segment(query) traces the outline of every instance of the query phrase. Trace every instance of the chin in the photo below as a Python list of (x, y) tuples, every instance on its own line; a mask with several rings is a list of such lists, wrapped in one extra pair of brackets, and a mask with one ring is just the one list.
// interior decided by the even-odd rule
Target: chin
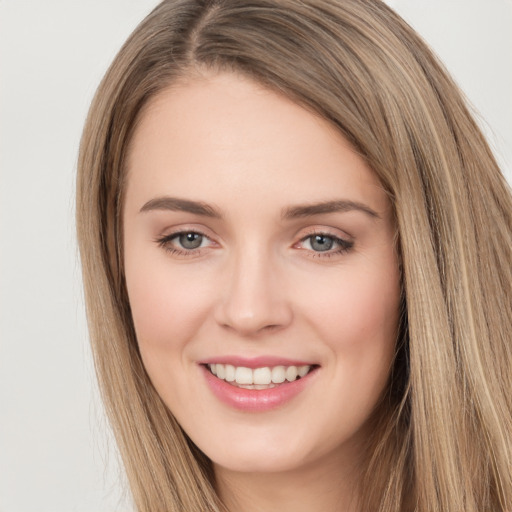
[(231, 453), (227, 456), (222, 456), (211, 460), (215, 466), (232, 472), (251, 473), (268, 473), (289, 472), (300, 468), (302, 462), (300, 458), (295, 454), (289, 456), (285, 453), (272, 454), (267, 452), (263, 453), (260, 449), (253, 452)]
[(332, 447), (325, 443), (308, 446), (306, 434), (296, 429), (292, 436), (293, 428), (283, 435), (267, 431), (256, 436), (246, 431), (239, 436), (232, 435), (223, 440), (218, 438), (216, 443), (212, 443), (213, 437), (204, 445), (199, 448), (209, 457), (215, 466), (234, 472), (253, 473), (271, 473), (296, 471), (325, 457), (327, 453), (332, 453)]

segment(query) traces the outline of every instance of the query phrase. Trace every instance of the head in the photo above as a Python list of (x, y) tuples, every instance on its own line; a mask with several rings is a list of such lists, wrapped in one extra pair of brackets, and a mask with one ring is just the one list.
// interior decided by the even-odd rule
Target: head
[[(487, 494), (485, 503), (504, 501), (506, 485), (497, 481), (498, 468), (506, 465), (505, 426), (484, 421), (494, 414), (487, 395), (493, 390), (499, 407), (510, 410), (499, 376), (510, 371), (502, 333), (511, 317), (489, 319), (493, 304), (512, 299), (510, 269), (503, 263), (510, 254), (510, 229), (499, 229), (489, 238), (489, 227), (499, 219), (506, 226), (511, 226), (510, 196), (488, 148), (457, 89), (425, 45), (403, 21), (380, 1), (183, 1), (163, 2), (143, 21), (122, 48), (100, 86), (85, 127), (80, 154), (77, 207), (79, 237), (92, 342), (105, 401), (128, 473), (136, 501), (141, 510), (155, 509), (152, 500), (170, 507), (180, 504), (187, 510), (214, 510), (217, 505), (210, 460), (188, 439), (148, 376), (137, 339), (126, 279), (125, 210), (130, 181), (130, 154), (138, 132), (163, 96), (177, 94), (206, 77), (236, 76), (314, 115), (337, 134), (371, 173), (387, 201), (394, 231), (397, 269), (396, 334), (385, 384), (370, 419), (363, 467), (378, 481), (368, 501), (377, 500), (381, 510), (396, 510), (396, 502), (432, 503), (434, 496), (441, 510), (473, 509), (484, 503), (475, 496)], [(495, 484), (469, 491), (468, 482), (474, 482), (475, 472), (481, 482), (495, 477)], [(469, 439), (479, 438), (480, 448), (471, 452)], [(433, 433), (431, 424), (443, 426)]]

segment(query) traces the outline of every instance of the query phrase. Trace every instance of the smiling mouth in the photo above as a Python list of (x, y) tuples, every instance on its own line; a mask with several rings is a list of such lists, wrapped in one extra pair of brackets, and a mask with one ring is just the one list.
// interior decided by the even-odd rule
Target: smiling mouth
[(236, 387), (247, 389), (252, 389), (261, 390), (273, 388), (288, 382), (293, 382), (304, 377), (318, 366), (317, 365), (287, 366), (280, 365), (272, 367), (249, 368), (241, 366), (237, 367), (232, 365), (216, 363), (218, 364), (207, 364), (206, 366), (213, 375), (222, 380)]

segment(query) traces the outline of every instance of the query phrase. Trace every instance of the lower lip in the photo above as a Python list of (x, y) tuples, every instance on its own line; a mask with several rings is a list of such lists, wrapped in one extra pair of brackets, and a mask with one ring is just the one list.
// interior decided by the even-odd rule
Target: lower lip
[(249, 412), (262, 412), (278, 408), (291, 400), (307, 387), (316, 373), (316, 369), (311, 370), (306, 376), (291, 382), (285, 382), (272, 388), (260, 390), (240, 388), (214, 376), (205, 366), (201, 366), (207, 383), (212, 392), (222, 402), (238, 410)]

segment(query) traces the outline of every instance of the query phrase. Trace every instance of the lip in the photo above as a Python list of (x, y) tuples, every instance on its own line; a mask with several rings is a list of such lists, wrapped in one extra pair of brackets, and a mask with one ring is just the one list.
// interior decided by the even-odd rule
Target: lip
[[(318, 367), (313, 368), (306, 376), (291, 382), (285, 382), (273, 388), (260, 390), (240, 388), (214, 376), (206, 367), (206, 363), (199, 365), (202, 371), (207, 384), (214, 395), (223, 403), (235, 409), (246, 412), (263, 412), (276, 409), (288, 403), (312, 383), (317, 373)], [(277, 364), (260, 364), (259, 362), (253, 366), (247, 366), (245, 367), (253, 368), (265, 366), (277, 366)], [(224, 357), (221, 361), (225, 364), (233, 364)], [(284, 363), (282, 359), (279, 359), (279, 364), (287, 366), (292, 364)], [(213, 359), (207, 364), (216, 364)], [(233, 366), (244, 366), (244, 364), (236, 364)], [(270, 361), (266, 357), (265, 361)]]
[(304, 361), (284, 358), (273, 356), (260, 356), (252, 358), (246, 358), (238, 356), (224, 356), (220, 357), (216, 357), (201, 361), (198, 363), (202, 365), (215, 364), (228, 364), (237, 367), (244, 367), (252, 369), (265, 367), (286, 366), (312, 366), (316, 365), (310, 361)]

